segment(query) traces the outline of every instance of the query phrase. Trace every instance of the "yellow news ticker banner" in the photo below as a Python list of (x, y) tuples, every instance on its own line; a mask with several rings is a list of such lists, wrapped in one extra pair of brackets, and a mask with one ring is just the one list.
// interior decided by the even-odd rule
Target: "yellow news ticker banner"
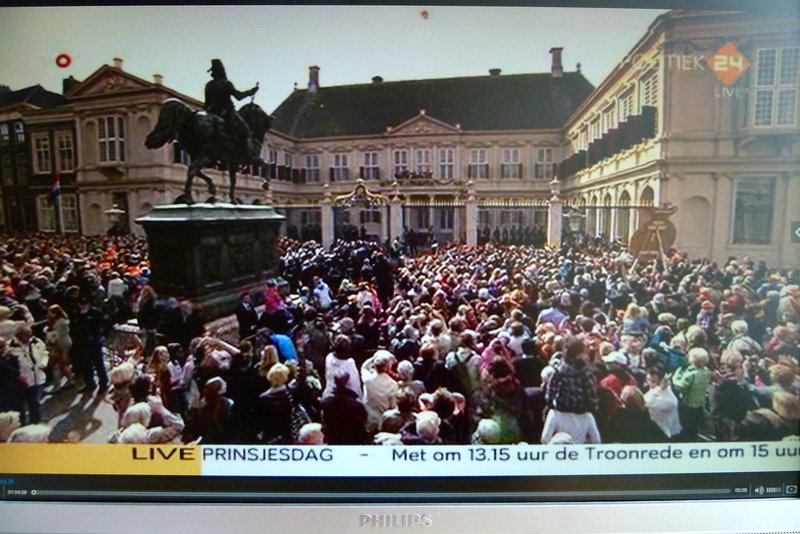
[(0, 443), (0, 474), (132, 475), (149, 475), (309, 477), (388, 476), (507, 476), (657, 474), (773, 472), (797, 472), (800, 468), (800, 442), (777, 442), (550, 445), (400, 446), (354, 446), (196, 445), (167, 444), (163, 445)]
[(34, 443), (0, 443), (0, 473), (18, 474), (119, 475), (201, 475), (200, 446), (160, 446), (88, 444)]

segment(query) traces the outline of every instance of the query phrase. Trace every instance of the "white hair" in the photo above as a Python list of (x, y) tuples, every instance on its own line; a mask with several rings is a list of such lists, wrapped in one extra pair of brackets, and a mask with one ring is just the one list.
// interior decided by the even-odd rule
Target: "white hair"
[(731, 328), (732, 332), (736, 335), (744, 335), (748, 333), (749, 328), (748, 323), (744, 320), (739, 319), (731, 322)]
[(12, 432), (7, 442), (27, 443), (49, 442), (49, 437), (52, 430), (50, 426), (43, 423), (37, 424), (29, 425), (18, 428)]
[(147, 402), (140, 402), (131, 406), (124, 412), (121, 423), (121, 428), (126, 428), (134, 424), (142, 424), (145, 428), (149, 425), (152, 414), (152, 410)]
[(440, 418), (436, 412), (430, 411), (424, 411), (418, 413), (416, 417), (416, 432), (422, 439), (428, 442), (434, 442), (438, 437), (440, 428), (439, 427), (441, 422)]
[(0, 413), (0, 442), (5, 442), (14, 431), (20, 427), (20, 416), (19, 412), (13, 411)]
[(491, 419), (481, 419), (478, 424), (477, 429), (477, 433), (482, 444), (494, 444), (499, 443), (500, 439), (501, 429), (497, 422)]
[(403, 381), (409, 381), (413, 379), (414, 369), (413, 365), (410, 361), (404, 360), (398, 363), (397, 371), (399, 378)]
[(306, 423), (301, 427), (298, 433), (297, 444), (324, 444), (324, 436), (321, 423)]
[(148, 435), (147, 428), (143, 425), (139, 423), (133, 423), (122, 432), (119, 438), (119, 443), (124, 444), (144, 444), (148, 442)]

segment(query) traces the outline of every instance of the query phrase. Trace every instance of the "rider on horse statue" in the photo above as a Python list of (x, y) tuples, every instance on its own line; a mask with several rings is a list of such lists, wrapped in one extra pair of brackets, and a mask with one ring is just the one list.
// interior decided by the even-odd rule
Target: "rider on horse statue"
[(251, 133), (249, 128), (236, 110), (231, 99), (231, 95), (238, 100), (254, 95), (259, 89), (258, 85), (244, 92), (238, 91), (227, 78), (225, 69), (220, 59), (213, 59), (209, 71), (213, 79), (205, 85), (205, 102), (204, 109), (208, 112), (222, 117), (225, 122), (228, 133), (235, 145), (242, 148), (248, 160), (260, 161), (260, 156), (251, 140)]

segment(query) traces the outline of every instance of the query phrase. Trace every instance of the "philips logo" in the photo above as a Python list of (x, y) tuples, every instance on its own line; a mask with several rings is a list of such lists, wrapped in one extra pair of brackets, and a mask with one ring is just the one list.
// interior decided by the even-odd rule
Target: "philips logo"
[(432, 521), (431, 514), (359, 514), (359, 528), (405, 528), (428, 527), (432, 526)]

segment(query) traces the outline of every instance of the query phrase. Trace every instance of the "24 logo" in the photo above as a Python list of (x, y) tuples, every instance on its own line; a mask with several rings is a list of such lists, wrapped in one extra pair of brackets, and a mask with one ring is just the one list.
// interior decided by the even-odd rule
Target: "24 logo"
[(750, 64), (745, 56), (741, 54), (733, 43), (728, 42), (717, 50), (714, 54), (707, 57), (707, 62), (710, 68), (719, 78), (724, 84), (729, 85), (733, 83), (746, 71)]

